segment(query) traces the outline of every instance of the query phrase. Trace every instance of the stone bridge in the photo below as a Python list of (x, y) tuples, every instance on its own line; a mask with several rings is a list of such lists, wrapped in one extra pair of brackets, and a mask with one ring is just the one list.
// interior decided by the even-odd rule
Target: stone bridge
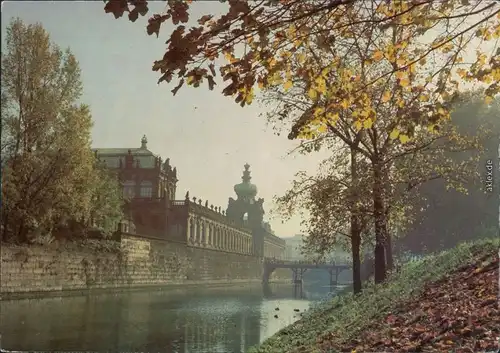
[(344, 263), (338, 263), (334, 262), (330, 263), (321, 263), (310, 261), (291, 261), (271, 259), (264, 259), (263, 266), (263, 273), (262, 282), (264, 285), (268, 285), (270, 276), (275, 269), (282, 268), (287, 268), (291, 269), (293, 278), (293, 284), (302, 284), (304, 273), (309, 269), (326, 269), (330, 275), (330, 286), (333, 287), (337, 286), (338, 282), (338, 275), (343, 271), (352, 268), (352, 265)]

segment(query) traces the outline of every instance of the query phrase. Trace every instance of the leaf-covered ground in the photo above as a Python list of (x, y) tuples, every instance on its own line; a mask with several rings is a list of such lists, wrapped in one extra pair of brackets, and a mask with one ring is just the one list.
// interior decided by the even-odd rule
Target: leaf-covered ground
[(499, 266), (498, 255), (500, 240), (488, 240), (463, 244), (454, 249), (432, 256), (418, 262), (405, 265), (399, 274), (395, 275), (387, 285), (373, 286), (357, 297), (350, 295), (335, 299), (296, 323), (286, 328), (250, 352), (299, 353), (367, 352), (496, 352), (500, 347), (500, 314), (498, 297), (499, 281)]

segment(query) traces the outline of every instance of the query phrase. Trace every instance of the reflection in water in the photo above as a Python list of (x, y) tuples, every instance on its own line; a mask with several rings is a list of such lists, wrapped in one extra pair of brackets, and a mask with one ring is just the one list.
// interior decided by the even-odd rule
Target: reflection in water
[[(175, 353), (234, 353), (245, 352), (248, 348), (261, 342), (282, 328), (300, 318), (300, 313), (293, 311), (298, 308), (302, 312), (308, 308), (310, 301), (294, 299), (292, 286), (272, 287), (272, 297), (264, 298), (260, 287), (226, 290), (222, 289), (193, 293), (187, 290), (170, 291), (130, 292), (72, 297), (6, 301), (0, 302), (0, 331), (2, 335), (2, 348), (11, 350), (66, 351), (151, 351)], [(312, 297), (319, 292), (306, 288), (303, 289), (307, 297)]]

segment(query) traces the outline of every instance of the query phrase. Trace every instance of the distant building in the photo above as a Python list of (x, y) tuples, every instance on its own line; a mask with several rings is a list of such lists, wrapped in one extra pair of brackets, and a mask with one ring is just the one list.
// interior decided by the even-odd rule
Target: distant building
[(140, 235), (184, 243), (188, 246), (202, 247), (262, 257), (284, 258), (285, 252), (285, 241), (275, 235), (269, 224), (263, 221), (264, 210), (262, 197), (256, 201), (257, 187), (250, 183), (251, 178), (248, 164), (246, 164), (241, 183), (234, 186), (237, 200), (230, 197), (227, 212), (196, 197), (189, 197), (189, 191), (182, 200), (176, 199), (177, 169), (171, 166), (169, 158), (163, 162), (161, 157), (148, 150), (146, 135), (141, 139), (141, 148), (106, 148), (93, 150), (97, 157), (109, 168), (115, 171), (123, 189), (123, 194), (128, 200), (125, 207), (126, 220), (121, 226), (123, 232), (135, 233)]
[[(307, 256), (303, 254), (304, 243), (302, 234), (298, 234), (292, 237), (284, 239), (286, 243), (285, 250), (285, 258), (289, 260), (304, 260)], [(326, 261), (335, 261), (343, 263), (348, 263), (352, 262), (351, 256), (349, 252), (340, 249), (336, 249), (331, 252), (326, 257)]]
[(302, 260), (304, 259), (304, 255), (302, 253), (303, 241), (302, 237), (304, 236), (300, 234), (299, 234), (292, 237), (288, 238), (285, 239), (286, 244), (285, 251), (285, 258), (289, 260)]

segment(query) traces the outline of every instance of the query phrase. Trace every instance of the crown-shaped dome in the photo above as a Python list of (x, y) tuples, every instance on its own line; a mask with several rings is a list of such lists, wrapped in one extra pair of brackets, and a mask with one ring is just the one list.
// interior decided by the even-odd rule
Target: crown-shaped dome
[(253, 184), (250, 183), (251, 178), (249, 169), (250, 165), (248, 163), (244, 165), (245, 170), (243, 171), (242, 182), (243, 183), (237, 184), (234, 186), (234, 190), (238, 197), (239, 198), (249, 198), (254, 199), (257, 194), (257, 187)]

